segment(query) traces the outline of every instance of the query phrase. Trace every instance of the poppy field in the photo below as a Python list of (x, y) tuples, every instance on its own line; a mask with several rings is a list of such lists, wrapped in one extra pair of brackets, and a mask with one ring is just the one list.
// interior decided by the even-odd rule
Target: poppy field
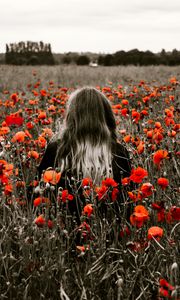
[[(118, 74), (118, 68), (101, 68), (94, 70), (71, 66), (63, 69), (53, 77), (52, 68), (10, 67), (0, 66), (1, 81), (0, 82), (0, 189), (1, 193), (0, 208), (0, 299), (65, 299), (111, 299), (118, 300), (159, 299), (180, 299), (180, 200), (179, 179), (180, 175), (179, 160), (180, 155), (179, 140), (180, 122), (179, 117), (180, 89), (177, 69), (162, 67), (146, 69), (142, 72), (142, 68), (122, 69), (124, 73)], [(116, 120), (118, 141), (126, 146), (130, 154), (132, 169), (130, 177), (122, 178), (122, 182), (116, 182), (111, 178), (104, 178), (100, 186), (95, 186), (90, 178), (81, 178), (81, 188), (86, 204), (82, 207), (81, 224), (77, 225), (67, 206), (68, 201), (77, 201), (78, 197), (76, 187), (72, 195), (67, 189), (59, 189), (57, 198), (52, 195), (61, 179), (61, 174), (58, 169), (47, 169), (39, 179), (37, 170), (47, 145), (57, 131), (61, 133), (66, 110), (66, 106), (70, 93), (78, 87), (90, 84), (102, 91), (110, 101)], [(122, 218), (118, 219), (113, 209), (118, 197), (118, 187), (120, 185), (125, 198), (121, 208)], [(107, 206), (108, 218), (99, 213), (101, 206)], [(130, 220), (126, 219), (126, 208), (131, 203), (131, 211)], [(66, 72), (72, 74), (68, 78)]]

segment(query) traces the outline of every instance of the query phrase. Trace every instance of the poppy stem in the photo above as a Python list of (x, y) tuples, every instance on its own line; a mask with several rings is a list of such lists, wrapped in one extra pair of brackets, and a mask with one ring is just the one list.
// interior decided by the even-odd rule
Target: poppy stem
[(163, 246), (161, 245), (160, 244), (153, 235), (152, 237), (153, 239), (159, 247), (163, 250), (165, 250)]

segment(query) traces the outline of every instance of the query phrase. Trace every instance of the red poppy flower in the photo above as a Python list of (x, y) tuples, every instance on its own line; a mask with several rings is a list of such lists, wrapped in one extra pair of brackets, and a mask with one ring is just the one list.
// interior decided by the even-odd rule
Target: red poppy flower
[(39, 153), (36, 151), (32, 150), (28, 152), (28, 157), (33, 157), (31, 158), (38, 159), (39, 157)]
[(41, 90), (40, 92), (41, 96), (46, 96), (47, 94), (46, 90)]
[(125, 143), (129, 143), (131, 140), (131, 136), (130, 135), (126, 135), (123, 139)]
[(25, 187), (25, 182), (23, 181), (18, 180), (20, 181), (16, 181), (16, 187)]
[(97, 186), (96, 191), (98, 198), (98, 200), (104, 200), (105, 199), (107, 195), (108, 187), (104, 185), (100, 187), (98, 187)]
[(92, 183), (93, 183), (91, 178), (86, 177), (88, 178), (83, 178), (82, 183), (82, 187), (83, 187), (87, 186), (92, 187)]
[(70, 201), (72, 201), (74, 198), (74, 196), (70, 194), (69, 194), (68, 190), (63, 190), (61, 196), (60, 197), (63, 203), (64, 201), (64, 203), (69, 200)]
[(140, 190), (141, 193), (143, 197), (147, 197), (152, 195), (154, 188), (152, 184), (148, 182), (143, 184), (142, 185), (139, 190)]
[(139, 122), (140, 118), (140, 113), (136, 111), (133, 109), (132, 111), (132, 115), (133, 121), (137, 124)]
[(172, 298), (168, 290), (167, 290), (162, 287), (160, 287), (159, 290), (159, 295), (164, 298), (164, 297), (167, 298), (171, 299)]
[(0, 126), (0, 136), (2, 136), (8, 134), (10, 132), (10, 128), (6, 126), (2, 126), (1, 128)]
[(142, 154), (144, 151), (145, 147), (145, 143), (142, 141), (140, 141), (138, 147), (137, 145), (137, 150), (138, 154)]
[(162, 209), (164, 209), (164, 202), (160, 201), (162, 202), (155, 202), (151, 204), (151, 205), (153, 209), (158, 211)]
[(155, 142), (155, 143), (159, 144), (163, 138), (163, 136), (161, 132), (160, 131), (156, 131), (155, 133), (154, 131), (153, 139)]
[(27, 122), (26, 125), (27, 128), (30, 129), (34, 128), (34, 126), (32, 122)]
[(128, 105), (129, 103), (130, 102), (126, 99), (124, 99), (120, 102), (124, 105)]
[(129, 192), (128, 190), (128, 195), (130, 199), (134, 201), (134, 202), (138, 200), (137, 194), (133, 193), (135, 192)]
[(14, 164), (9, 164), (8, 162), (4, 160), (0, 160), (0, 175), (4, 175), (3, 174), (9, 177), (11, 174), (12, 176), (14, 166), (12, 165)]
[(52, 137), (53, 133), (52, 129), (48, 128), (43, 128), (43, 133), (40, 135), (43, 137)]
[(41, 215), (39, 216), (34, 220), (36, 221), (34, 221), (37, 226), (42, 227), (44, 226), (46, 222), (44, 217), (45, 216)]
[(36, 99), (32, 100), (31, 98), (29, 101), (30, 106), (31, 105), (37, 105), (38, 104), (38, 100)]
[(144, 169), (140, 167), (136, 168), (138, 169), (132, 169), (131, 173), (130, 180), (136, 183), (141, 183), (143, 179), (144, 178), (148, 176), (148, 172)]
[(33, 90), (32, 93), (33, 93), (35, 97), (39, 95), (39, 93), (37, 91)]
[(153, 209), (157, 211), (157, 221), (160, 222), (164, 222), (165, 218), (165, 213), (164, 202), (161, 201), (161, 202), (152, 203), (151, 205)]
[(129, 236), (131, 233), (131, 232), (128, 226), (123, 226), (119, 234), (120, 234), (120, 238), (121, 237)]
[(171, 216), (174, 221), (180, 221), (180, 207), (173, 206), (172, 208), (171, 206), (170, 212)]
[(174, 115), (173, 111), (167, 108), (164, 110), (167, 117), (172, 118), (174, 117)]
[(116, 115), (120, 114), (119, 113), (119, 110), (117, 109), (113, 109), (113, 113)]
[(164, 279), (160, 279), (159, 282), (160, 285), (159, 290), (159, 295), (166, 298), (170, 299), (172, 298), (171, 293), (175, 288), (175, 287), (170, 284)]
[(120, 111), (122, 116), (127, 117), (128, 111), (128, 109), (126, 108), (122, 108), (124, 109), (120, 109), (122, 110)]
[(48, 227), (50, 229), (52, 229), (54, 225), (53, 221), (49, 219), (47, 222), (46, 221), (44, 217), (44, 215), (39, 215), (34, 221), (34, 223), (39, 227), (43, 227), (46, 223)]
[(37, 197), (34, 201), (34, 203), (33, 203), (35, 207), (36, 207), (43, 203), (49, 204), (50, 202), (50, 200), (48, 198), (44, 197)]
[(84, 206), (83, 210), (83, 214), (86, 214), (89, 218), (93, 212), (93, 209), (92, 204), (88, 204)]
[(114, 188), (111, 194), (111, 198), (113, 202), (116, 201), (119, 193), (119, 190), (116, 188)]
[(29, 137), (27, 138), (32, 139), (32, 135), (30, 133), (26, 128), (25, 131), (24, 130), (26, 137)]
[(178, 84), (178, 79), (177, 81), (176, 77), (173, 77), (169, 79), (170, 83), (174, 85)]
[(8, 173), (6, 168), (8, 164), (6, 161), (1, 159), (0, 162), (0, 183), (5, 184), (7, 185), (9, 182), (9, 175), (11, 175), (11, 173)]
[(168, 152), (165, 150), (159, 150), (155, 152), (153, 156), (153, 161), (155, 165), (156, 163), (159, 167), (163, 159), (169, 158), (168, 157)]
[(160, 222), (164, 222), (166, 218), (166, 222), (167, 221), (167, 217), (168, 219), (167, 214), (165, 216), (165, 209), (162, 209), (158, 211), (157, 214), (157, 221)]
[(48, 109), (48, 111), (53, 112), (57, 111), (56, 110), (56, 107), (54, 105), (50, 105)]
[(21, 126), (23, 124), (24, 120), (22, 117), (17, 116), (13, 115), (8, 115), (10, 116), (6, 116), (5, 121), (8, 126), (15, 125)]
[(130, 181), (129, 177), (124, 177), (126, 178), (122, 178), (121, 181), (122, 185), (125, 186), (129, 184), (130, 182)]
[(144, 116), (148, 116), (149, 114), (147, 110), (145, 109), (143, 110), (142, 110), (140, 114), (141, 114), (142, 118)]
[(150, 97), (151, 96), (146, 96), (142, 98), (142, 101), (146, 104), (148, 101), (149, 103)]
[(170, 284), (164, 279), (163, 278), (159, 280), (159, 283), (161, 287), (169, 289), (171, 291), (175, 289), (175, 287)]
[(147, 209), (142, 205), (137, 205), (134, 209), (134, 211), (132, 215), (130, 216), (130, 220), (131, 224), (137, 227), (138, 228), (142, 227), (145, 221), (146, 222), (149, 218), (149, 214)]
[(5, 195), (11, 195), (13, 191), (13, 185), (10, 183), (11, 184), (7, 184), (5, 187), (4, 191)]
[(53, 221), (49, 219), (47, 223), (49, 229), (52, 229), (54, 225)]
[(169, 180), (165, 178), (161, 177), (163, 178), (158, 178), (158, 181), (157, 182), (159, 186), (161, 186), (162, 189), (165, 189), (169, 184)]
[(77, 250), (82, 251), (80, 252), (84, 252), (88, 250), (89, 250), (89, 245), (84, 245), (82, 246), (78, 245), (77, 247), (76, 245)]
[(59, 181), (61, 177), (61, 173), (60, 172), (58, 173), (54, 170), (48, 170), (44, 172), (43, 177), (44, 182), (48, 182), (54, 185), (56, 185)]
[(18, 94), (14, 93), (13, 94), (12, 93), (10, 97), (13, 101), (13, 103), (14, 105), (17, 101), (18, 103)]
[(45, 119), (46, 117), (47, 116), (45, 111), (41, 111), (38, 116), (38, 119)]
[(24, 131), (20, 131), (16, 133), (13, 137), (11, 141), (14, 142), (21, 142), (19, 143), (24, 142), (26, 134)]
[(159, 122), (155, 122), (154, 126), (157, 128), (161, 128), (161, 123)]
[(39, 147), (44, 148), (45, 148), (47, 140), (46, 142), (46, 140), (43, 136), (39, 136), (37, 140), (36, 139), (36, 143), (38, 143)]
[(148, 139), (152, 139), (153, 135), (153, 130), (148, 130), (146, 133)]
[(173, 131), (168, 131), (168, 136), (171, 137), (175, 137), (176, 135), (176, 131), (172, 130)]
[(80, 226), (78, 228), (81, 230), (86, 230), (88, 232), (92, 231), (91, 230), (90, 225), (86, 222), (84, 222), (86, 221), (82, 222)]
[(117, 187), (118, 185), (118, 183), (112, 178), (107, 178), (104, 180), (102, 180), (102, 185), (109, 187)]
[(148, 238), (150, 241), (153, 237), (157, 239), (157, 240), (161, 240), (160, 239), (163, 235), (163, 230), (162, 228), (157, 226), (152, 226), (154, 227), (150, 227), (148, 230)]
[(81, 246), (79, 245), (75, 247), (78, 248), (76, 249), (82, 252), (85, 252), (86, 249), (85, 246)]
[(175, 123), (174, 119), (170, 118), (171, 117), (167, 117), (164, 119), (166, 126), (174, 125)]

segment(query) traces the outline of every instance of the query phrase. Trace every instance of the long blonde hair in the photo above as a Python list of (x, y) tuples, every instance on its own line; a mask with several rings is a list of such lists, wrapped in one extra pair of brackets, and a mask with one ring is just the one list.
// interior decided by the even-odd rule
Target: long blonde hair
[(77, 176), (77, 178), (83, 177), (90, 177), (98, 184), (103, 177), (113, 177), (112, 168), (112, 149), (113, 145), (116, 141), (116, 132), (115, 134), (116, 126), (115, 119), (109, 101), (103, 93), (92, 87), (84, 87), (77, 90), (71, 94), (68, 101), (66, 115), (63, 132), (60, 138), (58, 147), (57, 158), (61, 171), (71, 170), (72, 174)]

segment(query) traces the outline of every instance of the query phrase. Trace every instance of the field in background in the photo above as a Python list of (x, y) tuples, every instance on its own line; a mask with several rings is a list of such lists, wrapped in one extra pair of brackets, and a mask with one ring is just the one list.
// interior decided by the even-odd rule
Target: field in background
[(128, 66), (106, 67), (100, 66), (96, 68), (92, 68), (88, 66), (82, 66), (72, 65), (68, 66), (64, 65), (54, 66), (39, 66), (35, 67), (29, 66), (14, 66), (0, 65), (0, 92), (3, 90), (21, 90), (25, 89), (26, 85), (32, 81), (32, 73), (35, 69), (37, 72), (37, 77), (41, 79), (42, 86), (47, 85), (47, 82), (51, 80), (55, 82), (58, 86), (76, 87), (86, 85), (90, 85), (95, 86), (99, 85), (103, 86), (109, 84), (109, 80), (114, 85), (122, 84), (123, 86), (130, 83), (135, 84), (141, 80), (144, 80), (148, 82), (154, 82), (154, 84), (162, 84), (166, 82), (168, 78), (174, 76), (179, 77), (180, 73), (180, 66), (173, 67), (163, 66), (152, 66), (144, 67)]
[[(0, 299), (11, 300), (118, 300), (180, 300), (179, 270), (180, 252), (180, 232), (179, 181), (179, 95), (179, 67), (101, 67), (95, 68), (75, 66), (35, 67), (21, 67), (0, 65), (0, 72), (0, 208)], [(113, 201), (116, 201), (117, 193), (116, 184), (110, 180), (104, 181), (99, 188), (92, 186), (87, 179), (83, 190), (87, 205), (81, 216), (82, 223), (79, 227), (67, 211), (66, 207), (67, 201), (75, 201), (76, 193), (68, 195), (66, 190), (60, 192), (57, 199), (52, 198), (51, 192), (56, 188), (55, 178), (47, 175), (38, 180), (37, 169), (47, 145), (55, 131), (57, 120), (63, 120), (67, 100), (72, 90), (83, 85), (98, 86), (109, 99), (116, 118), (118, 139), (128, 147), (134, 169), (130, 177), (124, 180), (121, 187), (127, 197), (121, 207), (121, 222), (117, 219), (113, 209)], [(101, 204), (106, 206), (111, 217), (107, 219), (99, 216)], [(133, 209), (130, 222), (125, 218), (127, 201), (131, 203)], [(79, 243), (74, 245), (75, 234), (80, 235)], [(136, 183), (132, 192), (129, 185), (130, 181)]]

